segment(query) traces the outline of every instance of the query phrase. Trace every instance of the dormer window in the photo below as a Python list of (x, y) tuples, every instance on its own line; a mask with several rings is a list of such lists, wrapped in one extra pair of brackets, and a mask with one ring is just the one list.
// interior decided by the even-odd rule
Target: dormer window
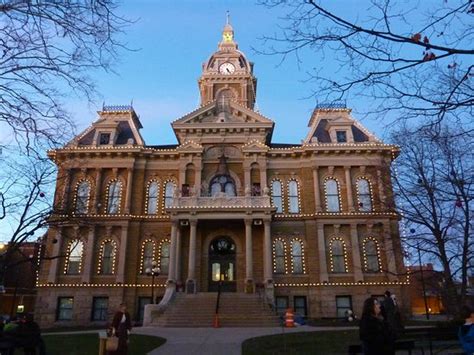
[(102, 145), (106, 145), (110, 143), (110, 139), (111, 135), (110, 133), (100, 133), (99, 138), (99, 144)]
[(346, 143), (347, 141), (347, 135), (346, 131), (336, 131), (336, 139), (338, 143)]

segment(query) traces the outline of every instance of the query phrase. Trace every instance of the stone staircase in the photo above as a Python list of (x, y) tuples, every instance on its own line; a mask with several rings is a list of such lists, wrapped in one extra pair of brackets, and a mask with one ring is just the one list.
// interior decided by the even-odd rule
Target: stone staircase
[[(190, 294), (178, 293), (173, 301), (164, 312), (161, 316), (153, 321), (153, 326), (170, 327), (212, 327), (214, 322), (217, 293), (204, 293)], [(273, 314), (268, 306), (263, 304), (262, 300), (255, 294), (233, 293), (221, 293), (219, 312), (219, 323), (221, 327), (270, 327), (279, 326), (279, 320), (277, 316)]]

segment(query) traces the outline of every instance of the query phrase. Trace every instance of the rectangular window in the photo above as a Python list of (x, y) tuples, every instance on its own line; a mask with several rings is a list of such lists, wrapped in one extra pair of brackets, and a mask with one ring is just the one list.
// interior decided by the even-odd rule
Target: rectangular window
[(275, 300), (276, 304), (276, 310), (278, 315), (283, 315), (286, 311), (289, 305), (289, 300), (288, 296), (277, 296)]
[(346, 131), (336, 131), (336, 138), (338, 143), (342, 143), (347, 142), (347, 136)]
[(58, 298), (57, 309), (56, 320), (60, 321), (67, 320), (72, 320), (73, 302), (73, 297), (60, 297)]
[(107, 319), (108, 303), (108, 297), (94, 297), (93, 299), (92, 312), (91, 320), (94, 321), (106, 321)]
[(345, 318), (346, 316), (346, 311), (348, 310), (352, 310), (352, 300), (351, 296), (336, 296), (336, 314), (337, 318)]
[(106, 145), (110, 143), (110, 138), (111, 134), (109, 133), (100, 133), (99, 140), (99, 144), (102, 145)]
[(137, 314), (138, 318), (137, 320), (141, 322), (143, 321), (144, 315), (144, 306), (151, 303), (151, 297), (139, 297), (138, 300), (138, 310)]
[(306, 296), (294, 296), (294, 309), (295, 313), (300, 315), (302, 316), (306, 316), (307, 314), (307, 301)]

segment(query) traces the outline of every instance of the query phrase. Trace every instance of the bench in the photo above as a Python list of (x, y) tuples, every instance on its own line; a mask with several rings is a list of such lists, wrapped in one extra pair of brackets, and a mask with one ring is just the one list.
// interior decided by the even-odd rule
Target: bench
[[(399, 350), (408, 351), (408, 354), (411, 355), (415, 347), (415, 345), (414, 341), (396, 341), (395, 346), (395, 351)], [(348, 353), (349, 355), (353, 355), (362, 354), (363, 352), (362, 345), (358, 344), (354, 345), (350, 345), (348, 348)]]

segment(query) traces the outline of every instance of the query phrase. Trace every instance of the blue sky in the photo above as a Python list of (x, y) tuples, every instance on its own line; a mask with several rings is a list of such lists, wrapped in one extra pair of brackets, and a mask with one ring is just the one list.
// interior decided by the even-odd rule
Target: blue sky
[[(306, 69), (328, 64), (314, 62), (315, 58), (309, 53), (303, 53), (303, 63), (300, 69), (294, 57), (290, 57), (280, 65), (281, 57), (256, 54), (253, 48), (262, 50), (266, 47), (260, 38), (278, 32), (279, 19), (283, 14), (282, 9), (269, 9), (257, 4), (254, 0), (170, 1), (139, 0), (122, 4), (120, 12), (136, 22), (125, 29), (122, 40), (137, 51), (121, 52), (120, 60), (113, 66), (116, 73), (99, 73), (95, 75), (101, 97), (93, 107), (83, 100), (72, 100), (68, 105), (70, 111), (75, 115), (79, 132), (97, 118), (96, 110), (103, 104), (129, 104), (133, 99), (133, 106), (140, 116), (143, 126), (142, 133), (148, 145), (176, 143), (170, 122), (197, 108), (199, 103), (197, 80), (201, 74), (201, 65), (217, 48), (228, 9), (239, 47), (255, 65), (254, 72), (258, 80), (257, 91), (257, 106), (260, 112), (276, 122), (273, 138), (273, 142), (298, 143), (306, 136), (309, 118), (316, 103), (316, 98), (305, 99), (311, 91), (311, 84), (303, 82), (307, 79)], [(361, 8), (359, 1), (337, 1), (347, 14), (353, 13)], [(363, 121), (367, 128), (380, 136), (384, 132), (376, 122)], [(356, 111), (360, 103), (352, 101), (347, 104)]]

